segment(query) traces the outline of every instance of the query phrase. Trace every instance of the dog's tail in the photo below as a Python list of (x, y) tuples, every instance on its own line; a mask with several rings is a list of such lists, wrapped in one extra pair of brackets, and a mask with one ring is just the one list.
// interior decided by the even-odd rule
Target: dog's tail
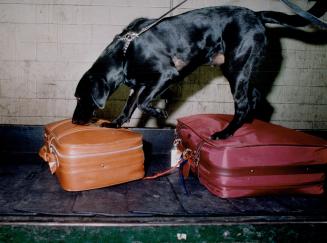
[(326, 13), (327, 9), (327, 0), (317, 0), (313, 7), (312, 7), (306, 12), (300, 9), (292, 9), (299, 15), (289, 15), (284, 13), (271, 11), (263, 11), (257, 12), (258, 15), (264, 23), (269, 23), (282, 25), (294, 27), (302, 27), (311, 24), (317, 27), (327, 30), (327, 24), (324, 22), (317, 19), (322, 16)]

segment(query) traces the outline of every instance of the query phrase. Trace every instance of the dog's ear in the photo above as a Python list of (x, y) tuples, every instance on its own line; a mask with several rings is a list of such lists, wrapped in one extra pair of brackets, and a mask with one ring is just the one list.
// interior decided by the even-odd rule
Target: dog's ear
[(92, 76), (89, 78), (93, 79), (92, 82), (93, 86), (92, 84), (91, 96), (93, 101), (98, 108), (103, 109), (105, 106), (107, 99), (108, 98), (110, 89), (105, 79), (101, 77), (96, 77)]

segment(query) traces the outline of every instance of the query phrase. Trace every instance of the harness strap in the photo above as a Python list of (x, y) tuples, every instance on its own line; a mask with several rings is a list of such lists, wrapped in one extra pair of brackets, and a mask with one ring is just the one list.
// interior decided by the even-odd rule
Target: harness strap
[(130, 31), (128, 32), (124, 35), (120, 37), (119, 38), (119, 39), (124, 41), (125, 43), (123, 49), (123, 53), (125, 57), (128, 48), (130, 44), (133, 40), (141, 35), (156, 25), (163, 20), (164, 17), (179, 7), (183, 4), (189, 0), (184, 0), (184, 1), (180, 3), (165, 13), (156, 20), (156, 21), (149, 25), (143, 28), (138, 32)]

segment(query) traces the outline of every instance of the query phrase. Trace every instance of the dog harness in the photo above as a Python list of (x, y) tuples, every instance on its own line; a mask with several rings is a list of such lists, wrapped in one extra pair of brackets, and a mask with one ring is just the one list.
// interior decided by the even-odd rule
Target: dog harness
[(128, 48), (130, 44), (134, 39), (138, 37), (145, 32), (156, 25), (163, 20), (164, 17), (179, 7), (183, 4), (189, 0), (184, 0), (184, 1), (180, 3), (165, 13), (154, 22), (151, 24), (143, 28), (138, 32), (130, 31), (125, 34), (124, 35), (119, 37), (119, 40), (121, 40), (125, 42), (123, 49), (123, 53), (125, 57)]

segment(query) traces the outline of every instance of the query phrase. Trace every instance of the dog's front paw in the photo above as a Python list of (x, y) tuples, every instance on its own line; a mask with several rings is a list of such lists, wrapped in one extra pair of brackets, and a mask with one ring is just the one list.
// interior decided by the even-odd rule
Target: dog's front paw
[(221, 140), (226, 139), (231, 136), (233, 135), (227, 132), (221, 131), (222, 132), (217, 132), (211, 135), (210, 138), (210, 139), (215, 140)]

